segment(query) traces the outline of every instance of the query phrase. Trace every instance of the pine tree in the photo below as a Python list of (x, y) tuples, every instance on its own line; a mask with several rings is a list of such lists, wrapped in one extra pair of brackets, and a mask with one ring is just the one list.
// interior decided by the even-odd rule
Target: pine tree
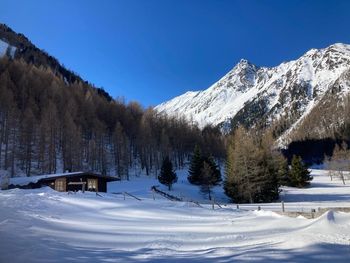
[(305, 165), (302, 160), (300, 156), (293, 155), (292, 160), (290, 174), (291, 182), (292, 186), (297, 187), (303, 187), (308, 186), (310, 182), (313, 179), (311, 175), (310, 177), (310, 172)]
[(214, 171), (213, 171), (211, 166), (206, 162), (204, 162), (201, 171), (201, 181), (200, 186), (201, 190), (204, 194), (208, 194), (209, 200), (211, 200), (211, 189), (215, 184), (215, 176)]
[(189, 170), (188, 181), (192, 184), (200, 185), (200, 176), (203, 163), (203, 161), (201, 151), (198, 145), (196, 145), (194, 149), (190, 165)]
[(228, 147), (233, 151), (227, 155), (231, 159), (228, 159), (226, 165), (230, 164), (230, 169), (226, 168), (226, 176), (224, 184), (224, 188), (225, 192), (233, 201), (238, 203), (243, 202), (248, 202), (252, 203), (254, 200), (254, 193), (256, 189), (256, 182), (253, 181), (257, 179), (256, 171), (257, 173), (256, 160), (256, 146), (252, 139), (244, 128), (241, 127), (236, 130), (234, 137), (233, 136), (231, 140), (232, 148)]
[(200, 184), (201, 191), (209, 196), (209, 200), (211, 200), (211, 189), (221, 181), (221, 175), (220, 171), (213, 158), (209, 157), (210, 158), (205, 158), (201, 169), (200, 178), (199, 184)]
[(230, 197), (233, 201), (238, 203), (253, 202), (270, 202), (278, 199), (279, 194), (278, 185), (278, 177), (279, 167), (275, 161), (274, 156), (275, 154), (271, 148), (271, 145), (267, 144), (261, 136), (257, 136), (241, 127), (236, 130), (235, 136), (231, 138), (227, 152), (226, 171), (226, 177), (224, 183), (224, 188), (226, 195)]
[[(216, 185), (218, 184), (222, 181), (221, 174), (219, 167), (216, 163), (213, 157), (214, 156), (209, 156), (211, 157), (204, 158), (202, 167), (203, 165), (204, 167), (204, 163), (207, 163), (211, 169), (212, 173), (212, 177), (211, 182), (214, 184), (212, 185)], [(203, 181), (202, 177), (200, 180)]]
[(288, 162), (286, 158), (279, 152), (274, 152), (273, 157), (273, 159), (276, 169), (278, 184), (279, 186), (283, 185), (287, 186), (291, 184), (291, 180), (289, 175), (289, 171)]
[(158, 177), (158, 179), (160, 183), (165, 185), (168, 186), (168, 189), (170, 192), (172, 184), (176, 182), (177, 180), (177, 176), (175, 172), (173, 170), (173, 166), (168, 156), (166, 157), (165, 157), (162, 163), (160, 174)]

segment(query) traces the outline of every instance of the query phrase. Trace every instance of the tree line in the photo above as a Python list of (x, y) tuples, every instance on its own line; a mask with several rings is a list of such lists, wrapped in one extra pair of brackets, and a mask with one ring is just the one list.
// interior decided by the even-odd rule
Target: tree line
[(188, 123), (183, 119), (159, 114), (151, 108), (144, 109), (141, 105), (136, 102), (125, 103), (122, 99), (111, 100), (88, 82), (76, 81), (71, 83), (48, 67), (38, 66), (28, 63), (21, 59), (12, 60), (5, 57), (0, 60), (0, 169), (9, 171), (11, 176), (23, 173), (29, 176), (35, 174), (44, 174), (71, 171), (89, 170), (99, 172), (103, 174), (114, 174), (123, 179), (128, 179), (131, 167), (139, 167), (147, 174), (158, 174), (163, 159), (168, 156), (176, 168), (183, 167), (190, 155), (195, 145), (199, 145), (203, 149), (209, 150), (217, 158), (225, 158), (224, 138), (217, 128), (210, 127), (200, 130), (197, 126)]
[[(229, 136), (227, 149), (224, 178), (222, 178), (221, 170), (213, 156), (203, 153), (197, 144), (193, 151), (187, 177), (189, 183), (199, 186), (201, 192), (208, 196), (210, 201), (212, 198), (212, 188), (223, 181), (223, 187), (226, 195), (235, 203), (253, 203), (272, 202), (279, 199), (280, 185), (289, 186), (302, 188), (307, 187), (312, 179), (310, 172), (300, 156), (294, 155), (290, 165), (279, 149), (275, 148), (275, 141), (270, 130), (260, 130), (256, 129), (246, 130), (243, 126), (239, 126), (231, 136)], [(158, 178), (159, 182), (167, 186), (171, 191), (171, 187), (177, 180), (177, 176), (172, 167), (172, 164), (167, 157), (163, 162), (161, 173)]]

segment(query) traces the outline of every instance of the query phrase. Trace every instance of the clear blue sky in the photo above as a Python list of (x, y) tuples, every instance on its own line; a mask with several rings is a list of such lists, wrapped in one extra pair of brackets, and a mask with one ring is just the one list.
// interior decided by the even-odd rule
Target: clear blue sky
[(311, 48), (322, 48), (336, 42), (350, 43), (350, 1), (294, 0), (287, 1), (211, 0), (99, 0), (95, 1), (81, 0), (22, 0), (0, 0), (0, 22), (5, 23), (13, 29), (26, 35), (35, 45), (47, 51), (67, 67), (78, 73), (85, 79), (106, 90), (114, 97), (125, 97), (126, 101), (135, 100), (146, 106), (155, 105), (190, 90), (205, 89), (215, 82), (234, 66), (242, 57), (257, 65), (274, 66), (284, 61), (295, 59)]

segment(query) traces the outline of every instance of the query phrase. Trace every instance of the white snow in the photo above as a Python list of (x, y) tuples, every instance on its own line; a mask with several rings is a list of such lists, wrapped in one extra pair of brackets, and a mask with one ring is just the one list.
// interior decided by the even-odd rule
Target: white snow
[[(129, 182), (114, 182), (110, 184), (109, 191), (127, 191), (140, 197), (142, 201), (110, 193), (99, 196), (90, 192), (73, 194), (60, 193), (48, 188), (29, 190), (14, 189), (0, 192), (0, 262), (181, 262), (348, 262), (350, 255), (350, 214), (331, 211), (316, 219), (294, 218), (279, 215), (264, 208), (260, 211), (236, 210), (234, 205), (228, 205), (212, 210), (210, 204), (204, 204), (200, 208), (190, 202), (173, 202), (157, 196), (154, 201), (148, 188), (155, 183), (154, 179), (141, 177)], [(285, 187), (283, 198), (288, 209), (289, 200), (301, 206), (310, 203), (338, 206), (349, 202), (350, 187), (341, 185), (339, 180), (330, 181), (325, 171), (312, 170), (315, 180), (309, 189), (299, 190)], [(175, 184), (173, 194), (178, 194), (186, 183), (180, 181)], [(194, 195), (199, 192), (197, 186), (182, 192)], [(182, 178), (185, 172), (180, 172)]]
[[(216, 125), (221, 124), (227, 125), (234, 116), (244, 107), (247, 102), (253, 101), (259, 99), (264, 99), (267, 103), (268, 110), (275, 109), (269, 119), (279, 119), (282, 114), (286, 114), (292, 107), (293, 103), (301, 104), (299, 110), (302, 114), (298, 121), (287, 131), (281, 142), (285, 139), (291, 131), (295, 129), (299, 124), (312, 109), (321, 100), (328, 90), (341, 76), (345, 72), (349, 69), (350, 63), (350, 45), (342, 44), (338, 43), (323, 49), (312, 49), (296, 60), (284, 63), (272, 68), (262, 67), (258, 67), (244, 60), (242, 60), (229, 72), (221, 79), (206, 90), (194, 92), (188, 92), (169, 101), (163, 103), (154, 108), (158, 111), (170, 115), (184, 116), (187, 119), (195, 122), (202, 128), (208, 124)], [(304, 102), (297, 101), (290, 93), (290, 90), (300, 85), (302, 83), (310, 85)], [(345, 94), (350, 91), (348, 86), (342, 85), (342, 89), (344, 89), (341, 93)], [(273, 109), (279, 102), (285, 100), (284, 104), (281, 108)]]
[(44, 175), (35, 176), (25, 177), (27, 176), (16, 177), (10, 178), (10, 180), (9, 184), (12, 185), (18, 186), (22, 186), (26, 185), (30, 183), (36, 183), (40, 180), (42, 179), (46, 179), (63, 175), (68, 176), (73, 174), (82, 173), (84, 172), (75, 172), (69, 173), (69, 172), (67, 173), (50, 174)]
[[(178, 181), (173, 186), (170, 192), (167, 187), (163, 185), (161, 185), (157, 179), (151, 177), (143, 176), (134, 177), (129, 181), (117, 181), (108, 183), (108, 192), (118, 192), (127, 191), (137, 196), (142, 197), (149, 198), (153, 198), (153, 194), (150, 190), (152, 186), (156, 186), (160, 190), (182, 199), (185, 201), (191, 201), (203, 203), (209, 203), (208, 197), (199, 192), (199, 186), (195, 186), (189, 183), (187, 179), (188, 169), (184, 169), (182, 170), (177, 170)], [(224, 193), (221, 185), (212, 188), (212, 195), (214, 196), (215, 200), (221, 203), (227, 203), (230, 201)]]
[(2, 57), (6, 54), (8, 46), (9, 46), (8, 43), (4, 42), (5, 41), (0, 40), (0, 57)]
[[(311, 182), (311, 186), (308, 188), (281, 187), (282, 191), (279, 198), (285, 202), (285, 208), (289, 211), (309, 212), (313, 209), (318, 210), (318, 208), (327, 208), (350, 207), (350, 178), (348, 178), (344, 186), (340, 178), (335, 178), (331, 181), (328, 170), (311, 169), (311, 173), (314, 178)], [(274, 211), (281, 211), (281, 203), (271, 203), (269, 204), (258, 204), (262, 208)], [(257, 204), (253, 204), (251, 205), (241, 205), (242, 208), (249, 209), (254, 208), (256, 210)]]
[(8, 51), (9, 53), (9, 54), (13, 59), (15, 54), (16, 48), (17, 47), (10, 46), (7, 42), (3, 41), (0, 38), (0, 58), (4, 56)]

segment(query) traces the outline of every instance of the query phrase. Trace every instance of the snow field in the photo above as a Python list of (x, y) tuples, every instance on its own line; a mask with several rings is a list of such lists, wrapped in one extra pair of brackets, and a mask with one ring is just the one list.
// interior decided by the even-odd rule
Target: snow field
[[(203, 204), (199, 207), (190, 202), (172, 202), (157, 195), (154, 201), (149, 187), (157, 183), (155, 179), (140, 177), (128, 182), (114, 182), (109, 187), (110, 192), (128, 191), (143, 200), (139, 201), (127, 196), (124, 201), (123, 195), (108, 193), (102, 193), (102, 197), (90, 192), (72, 194), (60, 193), (48, 188), (29, 190), (14, 189), (0, 192), (0, 262), (180, 262), (281, 262), (348, 262), (350, 255), (350, 214), (346, 213), (329, 211), (317, 219), (293, 218), (276, 214), (263, 205), (261, 211), (236, 210), (234, 205), (227, 205), (220, 209), (212, 210), (210, 204)], [(285, 188), (284, 197), (287, 206), (290, 201), (300, 206), (316, 201), (328, 205), (336, 205), (348, 202), (349, 187), (340, 185), (340, 181), (330, 181), (325, 171), (313, 171), (315, 179), (311, 188), (305, 190), (303, 200), (298, 189)], [(191, 187), (183, 180), (186, 172), (180, 172), (179, 180), (171, 194), (183, 193), (203, 201), (205, 197), (198, 193), (198, 187)], [(256, 204), (249, 208), (256, 210)], [(279, 203), (269, 205), (279, 207)], [(160, 190), (166, 190), (160, 185)], [(329, 188), (329, 195), (325, 192)], [(216, 195), (220, 194), (216, 188)]]
[[(182, 202), (146, 199), (140, 201), (118, 197), (107, 194), (100, 198), (93, 193), (75, 194), (57, 193), (49, 188), (33, 190), (18, 190), (2, 191), (0, 199), (0, 233), (3, 241), (0, 247), (0, 262), (94, 262), (154, 262), (158, 261), (175, 262), (179, 260), (228, 262), (232, 260), (261, 262), (263, 258), (271, 262), (283, 259), (300, 261), (305, 257), (314, 257), (323, 262), (327, 259), (337, 259), (344, 263), (350, 255), (350, 214), (329, 212), (318, 219), (290, 218), (267, 211), (242, 211), (231, 209), (212, 210), (208, 207), (194, 207)], [(328, 254), (330, 249), (334, 250), (333, 254)]]

